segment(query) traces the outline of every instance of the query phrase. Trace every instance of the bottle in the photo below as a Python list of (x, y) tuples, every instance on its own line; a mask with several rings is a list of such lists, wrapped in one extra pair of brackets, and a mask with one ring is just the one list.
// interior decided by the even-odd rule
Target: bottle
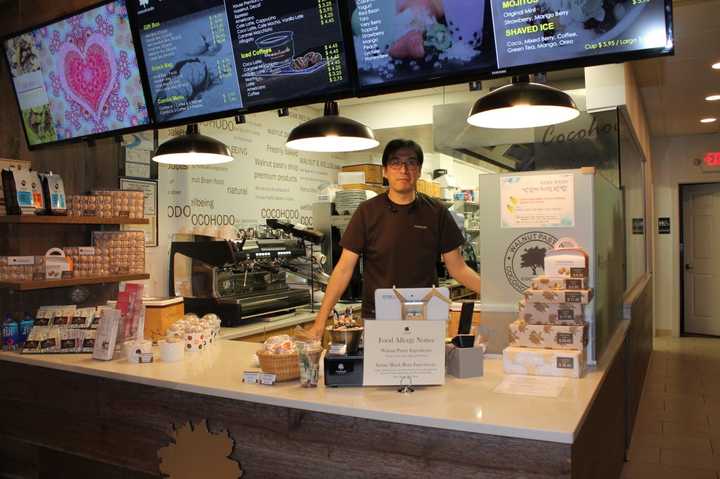
[(19, 337), (18, 348), (22, 348), (28, 337), (30, 332), (34, 325), (34, 319), (31, 314), (26, 312), (24, 318), (19, 324)]
[(13, 351), (17, 350), (17, 345), (19, 333), (18, 325), (13, 318), (12, 313), (6, 313), (5, 320), (2, 325), (2, 349), (6, 351)]

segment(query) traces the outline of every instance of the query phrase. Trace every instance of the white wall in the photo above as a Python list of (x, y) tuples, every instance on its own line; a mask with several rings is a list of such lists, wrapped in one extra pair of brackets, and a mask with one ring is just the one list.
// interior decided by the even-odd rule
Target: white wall
[[(669, 138), (653, 138), (652, 145), (654, 168), (655, 200), (655, 215), (652, 226), (656, 242), (655, 272), (656, 278), (655, 311), (655, 330), (671, 330), (674, 336), (678, 336), (680, 331), (680, 276), (679, 245), (680, 241), (679, 230), (680, 213), (679, 202), (679, 184), (720, 182), (720, 173), (706, 173), (693, 163), (695, 159), (702, 159), (707, 151), (720, 151), (720, 134), (711, 134)], [(657, 235), (657, 217), (671, 217), (671, 235)]]

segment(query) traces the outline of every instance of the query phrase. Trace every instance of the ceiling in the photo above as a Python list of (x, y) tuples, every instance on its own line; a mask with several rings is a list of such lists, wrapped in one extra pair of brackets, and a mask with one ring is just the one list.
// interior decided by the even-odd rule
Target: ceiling
[[(673, 4), (675, 55), (672, 56), (632, 62), (636, 74), (653, 136), (673, 136), (716, 133), (720, 132), (720, 102), (708, 102), (703, 99), (710, 94), (720, 94), (720, 70), (713, 70), (709, 67), (720, 60), (720, 0), (674, 0)], [(698, 121), (704, 117), (718, 117), (719, 121), (703, 125)]]

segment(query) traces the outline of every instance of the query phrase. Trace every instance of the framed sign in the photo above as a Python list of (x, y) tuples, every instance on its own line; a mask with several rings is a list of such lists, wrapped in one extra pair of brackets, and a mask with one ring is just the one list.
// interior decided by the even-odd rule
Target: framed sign
[(447, 325), (446, 321), (366, 321), (364, 336), (364, 359), (363, 386), (391, 386), (440, 385), (445, 383), (445, 336)]
[(144, 225), (123, 225), (121, 230), (141, 230), (145, 232), (145, 247), (158, 247), (158, 185), (156, 181), (125, 178), (120, 178), (120, 190), (136, 190), (143, 191), (144, 195), (144, 217), (148, 219), (148, 224)]
[(659, 217), (658, 220), (658, 234), (670, 234), (671, 230), (671, 225), (670, 218), (668, 217)]
[(574, 176), (570, 172), (561, 174), (535, 175), (505, 175), (500, 177), (500, 210), (501, 228), (571, 228), (575, 226), (575, 211)]

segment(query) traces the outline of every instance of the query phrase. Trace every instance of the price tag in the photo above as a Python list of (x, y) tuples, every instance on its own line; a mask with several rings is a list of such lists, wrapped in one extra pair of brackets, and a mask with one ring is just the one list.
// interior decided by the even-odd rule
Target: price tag
[(244, 371), (243, 376), (243, 382), (247, 383), (251, 383), (253, 384), (258, 383), (260, 374), (260, 372), (256, 371)]
[(267, 385), (272, 385), (275, 383), (276, 379), (276, 375), (274, 374), (267, 373), (264, 373), (260, 374), (260, 384)]

